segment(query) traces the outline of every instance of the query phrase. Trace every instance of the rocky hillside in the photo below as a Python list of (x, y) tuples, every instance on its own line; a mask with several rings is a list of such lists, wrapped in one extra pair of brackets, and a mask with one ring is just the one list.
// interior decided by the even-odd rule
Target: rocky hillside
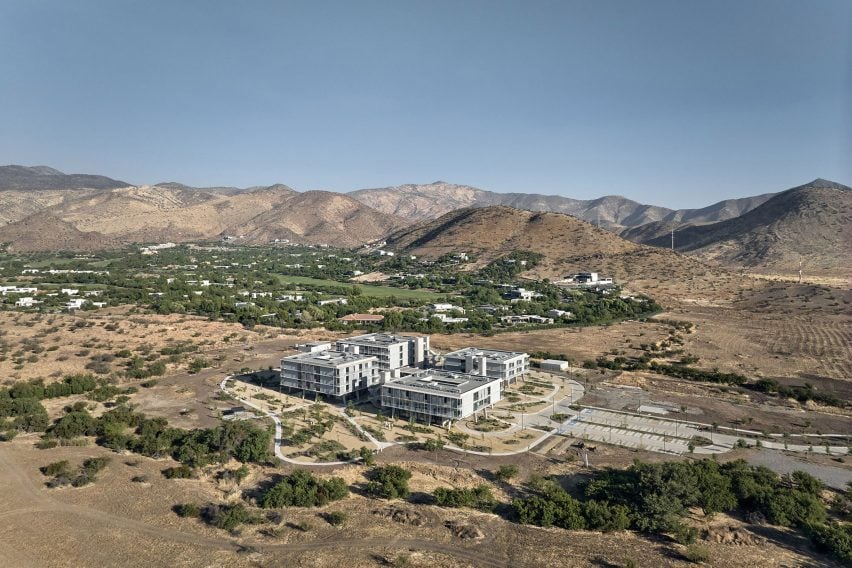
[[(244, 237), (243, 243), (263, 243), (278, 237), (308, 243), (324, 243), (336, 246), (352, 246), (382, 237), (403, 225), (400, 219), (380, 213), (347, 196), (323, 192), (298, 193), (285, 186), (273, 186), (231, 194), (192, 188), (178, 184), (165, 184), (158, 186), (133, 187), (83, 193), (76, 197), (70, 195), (0, 228), (0, 242), (12, 250), (88, 250), (144, 242), (179, 242), (214, 239), (227, 235)], [(49, 227), (55, 227), (61, 238), (59, 243)]]
[(420, 221), (433, 219), (453, 210), (474, 206), (487, 199), (490, 192), (469, 186), (452, 184), (439, 181), (430, 184), (421, 185), (410, 184), (387, 188), (363, 189), (348, 193), (354, 198), (381, 212), (398, 216), (413, 221)]
[[(677, 250), (728, 266), (742, 267), (757, 271), (794, 275), (798, 270), (801, 259), (804, 271), (811, 275), (852, 276), (852, 253), (849, 248), (852, 241), (852, 189), (839, 183), (818, 179), (775, 195), (759, 206), (737, 218), (706, 225), (679, 228), (675, 234), (675, 246)], [(648, 244), (664, 247), (670, 246), (670, 236), (664, 235), (647, 240)]]
[(543, 262), (532, 272), (538, 277), (559, 278), (568, 273), (583, 270), (591, 270), (613, 276), (619, 281), (655, 280), (662, 274), (706, 272), (707, 268), (701, 263), (678, 254), (630, 242), (592, 224), (565, 214), (521, 210), (503, 206), (493, 206), (482, 208), (469, 208), (448, 213), (435, 220), (421, 223), (399, 231), (388, 237), (388, 246), (399, 251), (436, 259), (445, 254), (464, 252), (474, 256), (477, 267), (516, 250), (532, 251), (543, 255)]
[(243, 223), (229, 226), (228, 234), (243, 235), (248, 242), (263, 243), (276, 239), (287, 239), (298, 242), (350, 247), (376, 240), (407, 224), (405, 220), (395, 216), (381, 213), (346, 195), (322, 191), (310, 191), (302, 193), (293, 193), (283, 202)]

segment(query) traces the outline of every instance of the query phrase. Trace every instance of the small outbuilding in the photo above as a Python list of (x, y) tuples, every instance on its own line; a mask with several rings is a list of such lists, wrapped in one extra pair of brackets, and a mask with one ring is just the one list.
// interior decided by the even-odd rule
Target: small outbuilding
[(541, 369), (545, 371), (558, 371), (562, 372), (567, 371), (570, 367), (570, 363), (566, 361), (554, 359), (546, 359), (541, 362)]

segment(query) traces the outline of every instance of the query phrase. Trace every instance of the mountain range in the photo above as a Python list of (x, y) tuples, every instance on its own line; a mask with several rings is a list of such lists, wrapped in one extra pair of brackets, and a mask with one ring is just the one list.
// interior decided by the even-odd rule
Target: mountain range
[[(120, 187), (89, 188), (80, 184), (89, 178), (82, 176), (66, 176), (66, 186), (61, 190), (57, 179), (51, 179), (51, 189), (43, 190), (17, 184), (14, 189), (5, 189), (8, 167), (0, 169), (0, 241), (13, 251), (64, 250), (91, 250), (148, 242), (181, 242), (216, 239), (226, 236), (242, 237), (241, 242), (256, 244), (278, 239), (304, 243), (349, 247), (380, 238), (405, 224), (404, 220), (378, 212), (345, 195), (323, 191), (297, 192), (283, 185), (249, 188), (195, 188), (175, 183), (167, 183), (151, 186), (129, 186), (123, 182), (116, 182)], [(50, 174), (58, 178), (64, 174)]]
[(380, 211), (415, 221), (431, 219), (453, 210), (469, 207), (485, 207), (493, 205), (505, 205), (519, 209), (544, 212), (558, 212), (572, 215), (617, 232), (627, 228), (637, 227), (656, 222), (664, 226), (673, 223), (686, 223), (699, 224), (715, 222), (735, 217), (762, 203), (774, 194), (768, 194), (738, 199), (728, 199), (700, 209), (688, 209), (674, 210), (664, 207), (644, 204), (619, 196), (607, 196), (591, 200), (579, 200), (561, 196), (521, 193), (497, 193), (469, 186), (452, 184), (440, 181), (431, 184), (421, 185), (411, 184), (392, 187), (356, 190), (349, 195)]
[(852, 191), (846, 186), (821, 179), (781, 192), (721, 201), (705, 208), (675, 210), (612, 196), (591, 200), (523, 193), (503, 194), (445, 182), (359, 190), (348, 193), (320, 191), (298, 192), (283, 184), (242, 188), (224, 186), (197, 188), (174, 182), (138, 186), (103, 176), (64, 173), (49, 167), (4, 166), (0, 168), (0, 242), (11, 250), (91, 250), (144, 242), (187, 242), (233, 236), (245, 243), (260, 244), (276, 240), (349, 247), (386, 238), (393, 246), (420, 254), (428, 251), (479, 250), (484, 258), (514, 250), (559, 250), (559, 256), (546, 251), (546, 258), (579, 259), (597, 247), (599, 253), (622, 259), (622, 273), (629, 272), (628, 256), (639, 254), (638, 244), (669, 249), (674, 228), (676, 251), (716, 264), (789, 274), (795, 273), (801, 260), (809, 274), (849, 275), (847, 248), (852, 239)]

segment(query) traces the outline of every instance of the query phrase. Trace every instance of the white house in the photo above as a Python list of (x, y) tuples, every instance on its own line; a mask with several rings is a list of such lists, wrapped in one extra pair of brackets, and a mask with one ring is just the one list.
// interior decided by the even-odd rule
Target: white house
[(513, 325), (522, 323), (545, 324), (553, 324), (554, 322), (553, 318), (544, 317), (532, 314), (524, 314), (520, 315), (512, 315), (499, 317), (502, 324)]
[(463, 308), (447, 303), (433, 303), (428, 306), (431, 311), (438, 313), (453, 311), (457, 311), (461, 313), (465, 313), (465, 310)]
[(512, 302), (525, 301), (531, 301), (534, 299), (542, 296), (542, 294), (534, 291), (523, 288), (516, 288), (504, 294), (504, 298), (511, 300)]
[(447, 324), (465, 323), (469, 321), (469, 318), (465, 317), (454, 317), (450, 316), (445, 313), (434, 313), (431, 317), (439, 319), (442, 323)]
[(572, 318), (572, 312), (568, 311), (556, 309), (551, 309), (546, 312), (546, 316), (550, 318)]
[(68, 301), (65, 305), (65, 309), (70, 310), (68, 311), (74, 310), (81, 309), (84, 304), (88, 301), (82, 298), (78, 298), (76, 299), (72, 299)]
[(580, 285), (587, 286), (592, 286), (596, 285), (607, 286), (613, 284), (613, 279), (610, 277), (602, 277), (596, 272), (580, 272), (566, 277), (567, 281)]
[(319, 300), (318, 303), (319, 306), (322, 306), (330, 304), (344, 305), (348, 305), (348, 298), (332, 298), (334, 299)]

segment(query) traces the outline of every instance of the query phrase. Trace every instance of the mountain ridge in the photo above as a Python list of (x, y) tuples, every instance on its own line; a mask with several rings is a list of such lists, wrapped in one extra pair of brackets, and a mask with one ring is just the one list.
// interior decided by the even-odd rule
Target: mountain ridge
[(504, 205), (520, 209), (566, 213), (594, 223), (619, 233), (651, 223), (663, 223), (678, 220), (693, 223), (707, 223), (734, 217), (758, 205), (773, 194), (728, 199), (697, 209), (683, 209), (675, 210), (665, 207), (641, 203), (618, 195), (609, 195), (587, 200), (574, 199), (562, 196), (531, 193), (497, 193), (470, 186), (437, 182), (429, 184), (408, 184), (396, 186), (355, 190), (349, 194), (376, 209), (415, 221), (431, 219), (458, 208)]
[[(676, 250), (725, 265), (772, 271), (785, 274), (792, 274), (798, 271), (800, 260), (809, 273), (849, 276), (852, 259), (848, 247), (852, 240), (852, 187), (818, 178), (813, 181), (776, 194), (760, 205), (738, 217), (710, 224), (686, 226), (675, 231), (675, 246)], [(663, 235), (646, 240), (645, 244), (661, 247), (670, 246), (670, 237)]]

